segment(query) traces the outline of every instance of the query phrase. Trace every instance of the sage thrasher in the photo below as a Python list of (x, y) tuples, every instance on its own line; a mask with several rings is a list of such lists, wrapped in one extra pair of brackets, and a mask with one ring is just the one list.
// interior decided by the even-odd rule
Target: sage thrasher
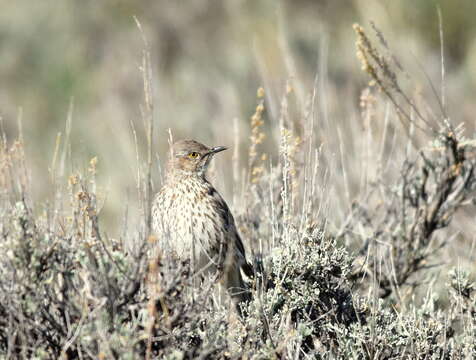
[(226, 203), (217, 191), (206, 178), (206, 172), (211, 160), (216, 153), (227, 149), (222, 146), (210, 148), (194, 140), (181, 140), (174, 143), (171, 148), (168, 164), (165, 184), (155, 197), (152, 208), (153, 229), (158, 237), (159, 244), (162, 248), (171, 249), (181, 260), (189, 260), (193, 272), (214, 277), (225, 287), (236, 304), (249, 299), (250, 295), (242, 276), (252, 276), (252, 268), (246, 261), (244, 247), (235, 225), (234, 219)]

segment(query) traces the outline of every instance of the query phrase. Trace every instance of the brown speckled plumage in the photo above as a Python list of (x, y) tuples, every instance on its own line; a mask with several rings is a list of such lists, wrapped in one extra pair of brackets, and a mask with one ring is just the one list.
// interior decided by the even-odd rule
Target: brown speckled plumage
[(248, 299), (249, 295), (242, 278), (241, 269), (248, 275), (250, 268), (246, 261), (244, 247), (237, 231), (233, 217), (226, 203), (217, 191), (207, 180), (205, 176), (208, 165), (213, 156), (218, 152), (227, 149), (223, 147), (210, 148), (193, 140), (182, 140), (173, 144), (169, 159), (165, 184), (155, 197), (152, 208), (153, 228), (159, 239), (159, 245), (175, 252), (180, 259), (189, 259), (194, 272), (198, 272), (214, 276), (223, 283), (235, 301), (242, 301)]

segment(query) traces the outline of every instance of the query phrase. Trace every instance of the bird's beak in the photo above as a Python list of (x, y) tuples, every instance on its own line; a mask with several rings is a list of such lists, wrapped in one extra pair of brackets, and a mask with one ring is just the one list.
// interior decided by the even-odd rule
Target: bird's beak
[(214, 154), (222, 151), (227, 150), (227, 147), (221, 146), (216, 146), (218, 147), (213, 147), (209, 152), (208, 154)]

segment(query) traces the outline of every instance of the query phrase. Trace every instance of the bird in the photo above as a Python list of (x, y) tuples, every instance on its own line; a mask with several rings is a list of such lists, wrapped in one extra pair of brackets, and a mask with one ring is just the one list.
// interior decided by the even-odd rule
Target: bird
[(152, 228), (158, 239), (159, 246), (172, 251), (175, 256), (182, 260), (188, 260), (194, 274), (210, 275), (227, 289), (241, 316), (241, 303), (251, 301), (251, 296), (247, 282), (253, 275), (252, 267), (247, 260), (244, 246), (237, 229), (233, 215), (224, 199), (206, 177), (207, 170), (211, 161), (216, 154), (227, 149), (223, 146), (209, 147), (194, 140), (187, 139), (177, 141), (171, 145), (164, 185), (154, 197), (152, 205)]

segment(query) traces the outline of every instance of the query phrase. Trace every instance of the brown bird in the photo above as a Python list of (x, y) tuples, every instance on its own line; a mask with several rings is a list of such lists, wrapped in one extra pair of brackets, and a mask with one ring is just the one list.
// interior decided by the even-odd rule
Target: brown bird
[(214, 155), (226, 149), (222, 146), (210, 148), (194, 140), (181, 140), (174, 143), (171, 148), (167, 171), (165, 184), (155, 197), (152, 208), (152, 215), (153, 229), (158, 237), (160, 246), (172, 250), (181, 260), (190, 260), (192, 271), (200, 274), (213, 276), (223, 284), (236, 304), (249, 300), (250, 294), (244, 281), (242, 272), (247, 276), (252, 276), (251, 266), (247, 263), (243, 244), (236, 228), (234, 219), (226, 203), (217, 191), (206, 178), (206, 171)]

